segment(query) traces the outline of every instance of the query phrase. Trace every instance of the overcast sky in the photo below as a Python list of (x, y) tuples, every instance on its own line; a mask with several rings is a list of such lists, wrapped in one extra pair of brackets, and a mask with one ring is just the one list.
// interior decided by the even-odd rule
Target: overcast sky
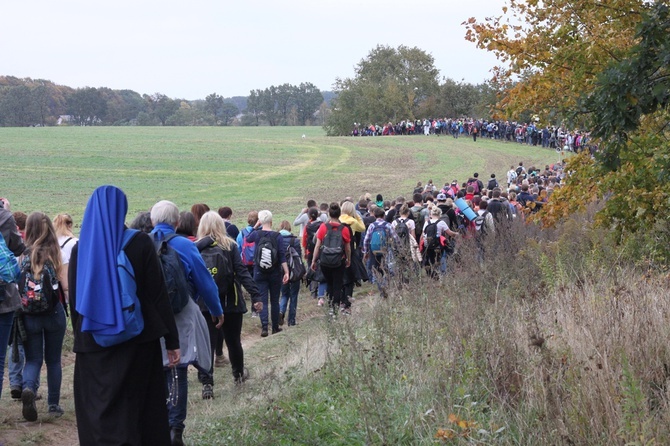
[(324, 91), (331, 90), (336, 77), (353, 77), (355, 65), (378, 45), (417, 47), (433, 55), (441, 76), (477, 84), (490, 77), (489, 70), (497, 63), (494, 57), (464, 40), (465, 28), (460, 24), (470, 16), (480, 18), (501, 13), (502, 0), (483, 0), (427, 2), (384, 0), (258, 0), (254, 1), (198, 0), (118, 0), (107, 2), (76, 0), (18, 0), (5, 2), (0, 13), (0, 75), (48, 79), (56, 83), (73, 87), (105, 87), (134, 90), (142, 94), (163, 93), (173, 98), (200, 99), (215, 92), (225, 97), (249, 95), (249, 90), (287, 83), (311, 82)]

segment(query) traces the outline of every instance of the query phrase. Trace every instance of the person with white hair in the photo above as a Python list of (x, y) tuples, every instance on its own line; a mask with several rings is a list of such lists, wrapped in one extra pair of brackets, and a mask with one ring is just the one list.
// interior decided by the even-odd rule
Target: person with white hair
[[(170, 394), (177, 394), (168, 400), (169, 421), (173, 445), (183, 445), (182, 438), (187, 411), (188, 384), (187, 373), (188, 363), (198, 363), (205, 371), (209, 370), (211, 361), (209, 349), (210, 343), (207, 326), (196, 302), (200, 298), (216, 323), (217, 330), (223, 325), (224, 317), (217, 286), (195, 244), (187, 238), (176, 235), (175, 230), (179, 221), (179, 210), (175, 204), (165, 199), (155, 204), (151, 210), (151, 218), (154, 228), (151, 233), (155, 245), (164, 241), (178, 253), (183, 271), (189, 286), (194, 294), (188, 299), (185, 307), (175, 315), (180, 341), (180, 348), (183, 353), (179, 366), (165, 372)], [(186, 353), (196, 351), (192, 355)]]
[(272, 230), (272, 213), (268, 210), (263, 210), (258, 213), (258, 220), (252, 231), (247, 237), (248, 243), (255, 243), (254, 266), (254, 280), (258, 286), (263, 305), (260, 315), (261, 323), (261, 337), (267, 337), (269, 321), (268, 316), (268, 299), (269, 299), (272, 328), (272, 334), (278, 333), (282, 331), (279, 323), (280, 319), (280, 309), (279, 302), (282, 284), (288, 283), (289, 277), (289, 272), (286, 260), (286, 251), (280, 233)]

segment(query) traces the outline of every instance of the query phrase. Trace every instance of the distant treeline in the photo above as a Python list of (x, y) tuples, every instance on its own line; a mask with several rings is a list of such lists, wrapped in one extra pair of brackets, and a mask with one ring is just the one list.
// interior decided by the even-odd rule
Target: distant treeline
[(114, 90), (104, 87), (96, 88), (88, 87), (75, 89), (67, 86), (58, 85), (48, 80), (0, 76), (0, 126), (13, 127), (65, 125), (127, 125), (156, 126), (261, 125), (322, 125), (330, 102), (334, 95), (330, 92), (322, 92), (310, 83), (302, 83), (297, 86), (286, 84), (251, 91), (248, 97), (241, 96), (225, 98), (215, 93), (208, 95), (205, 99), (191, 100), (171, 98), (164, 94), (143, 95), (131, 90)]

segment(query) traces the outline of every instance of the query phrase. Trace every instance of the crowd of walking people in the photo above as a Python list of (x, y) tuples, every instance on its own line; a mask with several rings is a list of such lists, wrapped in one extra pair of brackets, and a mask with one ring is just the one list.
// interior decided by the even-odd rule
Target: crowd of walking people
[[(21, 401), (23, 418), (36, 422), (42, 363), (47, 365), (47, 414), (56, 418), (64, 414), (60, 404), (62, 375), (61, 356), (68, 314), (74, 331), (74, 403), (80, 444), (182, 444), (188, 405), (188, 366), (197, 368), (203, 399), (214, 399), (215, 369), (230, 364), (233, 382), (240, 385), (249, 379), (241, 339), (244, 315), (249, 309), (259, 324), (261, 338), (298, 324), (298, 301), (304, 285), (308, 303), (323, 307), (333, 318), (350, 316), (356, 287), (370, 281), (383, 299), (422, 273), (437, 281), (445, 274), (464, 240), (472, 240), (482, 261), (492, 240), (515, 222), (540, 209), (564, 178), (563, 164), (527, 168), (520, 162), (499, 179), (494, 172), (485, 180), (475, 173), (465, 181), (419, 182), (409, 196), (386, 201), (381, 194), (344, 197), (339, 201), (319, 204), (311, 198), (292, 223), (284, 219), (276, 226), (270, 210), (251, 211), (241, 229), (232, 222), (233, 210), (223, 205), (215, 211), (202, 202), (181, 213), (173, 202), (163, 200), (128, 221), (126, 195), (115, 186), (102, 186), (94, 191), (86, 207), (78, 239), (72, 231), (73, 221), (69, 214), (59, 214), (52, 220), (42, 212), (11, 212), (8, 199), (0, 201), (1, 261), (0, 340), (10, 345), (9, 376), (11, 398)], [(8, 349), (0, 349), (0, 360), (4, 361)], [(131, 280), (121, 278), (125, 269)]]
[(375, 124), (363, 125), (355, 122), (351, 134), (353, 136), (423, 135), (449, 135), (455, 138), (462, 137), (471, 137), (476, 141), (477, 137), (537, 146), (563, 151), (578, 152), (582, 150), (596, 151), (597, 147), (592, 144), (589, 132), (578, 130), (569, 130), (564, 126), (547, 125), (542, 126), (533, 121), (527, 122), (521, 122), (506, 120), (488, 120), (463, 117), (461, 118), (431, 118), (412, 120), (403, 120), (397, 123), (389, 122), (383, 125)]

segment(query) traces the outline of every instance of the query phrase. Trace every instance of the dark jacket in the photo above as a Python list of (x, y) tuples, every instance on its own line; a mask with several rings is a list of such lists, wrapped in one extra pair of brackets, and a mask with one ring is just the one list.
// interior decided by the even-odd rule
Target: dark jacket
[[(0, 201), (0, 230), (7, 246), (12, 253), (18, 258), (26, 250), (22, 237), (18, 231), (16, 223), (11, 212), (3, 207)], [(0, 304), (0, 314), (12, 312), (19, 308), (21, 305), (18, 290), (15, 283), (5, 285), (5, 291), (6, 295), (4, 300)]]
[[(221, 254), (226, 256), (232, 267), (233, 277), (222, 277), (222, 275), (212, 274), (219, 290), (219, 297), (224, 310), (224, 314), (229, 312), (236, 313), (246, 313), (248, 310), (242, 292), (242, 286), (250, 294), (252, 303), (260, 302), (259, 290), (247, 268), (242, 262), (239, 247), (233, 242), (230, 250), (226, 250), (214, 242), (212, 238), (207, 236), (197, 242), (196, 246), (201, 253), (205, 253), (208, 250), (218, 250)], [(201, 307), (203, 312), (208, 310)]]
[[(180, 347), (178, 333), (171, 307), (160, 264), (152, 241), (148, 234), (139, 232), (126, 246), (125, 251), (133, 267), (137, 286), (137, 295), (141, 306), (145, 327), (141, 334), (126, 343), (141, 343), (153, 341), (164, 337), (167, 350), (174, 350)], [(104, 349), (97, 344), (90, 333), (81, 332), (82, 317), (76, 312), (78, 243), (72, 251), (68, 274), (70, 289), (71, 320), (74, 333), (74, 353), (82, 353), (100, 351)]]

